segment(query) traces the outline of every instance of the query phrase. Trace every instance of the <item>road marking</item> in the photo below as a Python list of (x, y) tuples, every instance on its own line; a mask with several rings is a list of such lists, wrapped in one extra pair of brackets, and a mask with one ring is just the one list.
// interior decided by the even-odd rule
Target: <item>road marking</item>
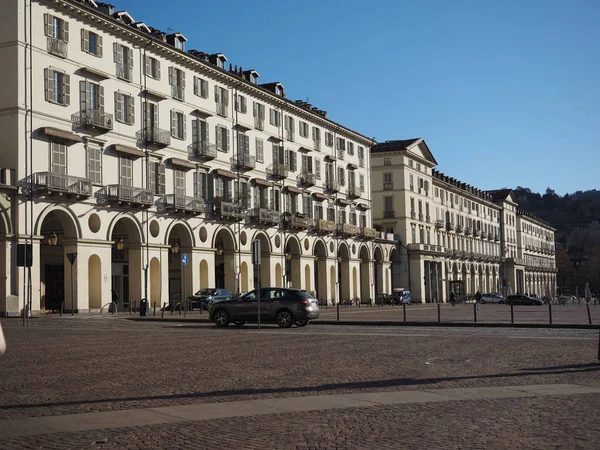
[(517, 398), (547, 396), (600, 395), (600, 388), (573, 384), (552, 384), (548, 385), (531, 385), (417, 390), (407, 391), (393, 391), (272, 398), (214, 403), (202, 403), (187, 405), (76, 414), (4, 420), (0, 421), (0, 436), (12, 439), (35, 435), (81, 432), (96, 430), (137, 427), (180, 422), (194, 422), (218, 419), (313, 411), (334, 410), (408, 404), (455, 401)]

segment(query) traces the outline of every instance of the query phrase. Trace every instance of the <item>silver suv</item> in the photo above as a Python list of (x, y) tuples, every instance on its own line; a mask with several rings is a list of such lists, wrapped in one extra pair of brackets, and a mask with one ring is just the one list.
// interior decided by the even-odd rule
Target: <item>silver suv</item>
[[(260, 290), (260, 322), (274, 322), (283, 328), (288, 328), (295, 324), (300, 327), (306, 326), (312, 320), (319, 318), (320, 313), (317, 300), (305, 291), (297, 289), (267, 287)], [(215, 303), (209, 306), (209, 318), (214, 321), (217, 326), (226, 326), (231, 322), (238, 326), (242, 326), (247, 322), (258, 321), (258, 304), (257, 291), (253, 290), (235, 300), (227, 300)]]

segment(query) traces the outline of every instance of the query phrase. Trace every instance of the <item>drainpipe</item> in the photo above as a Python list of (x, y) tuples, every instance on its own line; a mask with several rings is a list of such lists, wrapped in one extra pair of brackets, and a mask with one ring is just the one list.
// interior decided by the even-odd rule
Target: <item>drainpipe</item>
[[(234, 151), (234, 158), (240, 158), (239, 139), (239, 129), (237, 128), (238, 122), (238, 111), (236, 106), (236, 102), (238, 93), (238, 88), (244, 83), (240, 80), (234, 88), (234, 96), (232, 100), (233, 113), (236, 130), (235, 128)], [(241, 221), (238, 220), (237, 224), (238, 234), (238, 257), (237, 270), (234, 269), (234, 274), (237, 273), (236, 282), (236, 286), (237, 292), (241, 292), (241, 240)], [(237, 190), (238, 200), (240, 203), (240, 211), (242, 202), (241, 193), (241, 182), (239, 168), (237, 166)], [(239, 163), (239, 159), (235, 159), (236, 167)]]
[[(148, 291), (148, 281), (149, 259), (149, 208), (146, 208), (145, 214), (146, 216), (146, 258), (146, 263), (144, 269), (144, 297), (148, 302), (149, 306)], [(146, 57), (146, 51), (148, 47), (152, 45), (152, 40), (149, 40), (147, 44), (143, 48), (143, 59), (142, 63), (144, 78), (144, 105), (147, 101), (147, 74), (145, 69)], [(145, 159), (146, 163), (145, 172), (142, 169), (142, 173), (145, 173), (146, 182), (146, 189), (149, 190), (150, 184), (149, 175), (149, 154), (148, 150), (147, 139), (144, 139), (144, 145)], [(142, 111), (144, 111), (144, 107), (142, 107)]]
[[(27, 81), (27, 52), (29, 55), (29, 87), (26, 81), (24, 84), (25, 89), (24, 96), (26, 103), (25, 107), (26, 113), (25, 124), (29, 118), (29, 137), (25, 131), (25, 143), (28, 153), (25, 158), (25, 179), (29, 179), (33, 172), (33, 152), (32, 148), (33, 142), (33, 72), (32, 21), (32, 5), (30, 0), (29, 7), (29, 25), (27, 22), (27, 0), (24, 0), (24, 38), (26, 43), (24, 51), (24, 77)], [(29, 325), (29, 311), (31, 308), (32, 292), (31, 275), (31, 267), (23, 267), (23, 325)], [(26, 204), (24, 214), (24, 235), (30, 234), (26, 239), (26, 248), (30, 245), (33, 252), (33, 193), (30, 188), (27, 196), (29, 204)], [(31, 220), (31, 226), (28, 226), (28, 220)], [(18, 244), (18, 233), (16, 233), (17, 237), (16, 243)], [(19, 172), (15, 169), (15, 173)]]

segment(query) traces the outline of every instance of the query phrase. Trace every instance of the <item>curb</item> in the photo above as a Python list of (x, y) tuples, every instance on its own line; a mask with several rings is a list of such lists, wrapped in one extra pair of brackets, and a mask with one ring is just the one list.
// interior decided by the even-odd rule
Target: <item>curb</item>
[[(600, 325), (578, 324), (554, 324), (532, 323), (485, 323), (463, 322), (420, 322), (376, 321), (347, 321), (318, 320), (311, 321), (311, 325), (371, 326), (400, 327), (446, 327), (473, 328), (477, 327), (482, 328), (520, 328), (543, 329), (577, 329), (596, 330), (600, 329)], [(132, 317), (125, 319), (130, 321), (139, 322), (147, 321), (156, 322), (195, 323), (213, 323), (207, 319), (191, 318), (174, 318), (144, 317)]]

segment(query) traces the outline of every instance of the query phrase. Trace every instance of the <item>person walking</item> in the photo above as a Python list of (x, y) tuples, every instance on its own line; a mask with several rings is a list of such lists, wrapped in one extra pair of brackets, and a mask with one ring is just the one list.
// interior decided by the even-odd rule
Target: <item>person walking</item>
[(480, 308), (480, 304), (481, 306), (480, 300), (481, 302), (482, 295), (478, 289), (475, 295), (476, 305), (478, 311)]
[(456, 295), (453, 290), (450, 295), (450, 298), (453, 308), (456, 304)]

